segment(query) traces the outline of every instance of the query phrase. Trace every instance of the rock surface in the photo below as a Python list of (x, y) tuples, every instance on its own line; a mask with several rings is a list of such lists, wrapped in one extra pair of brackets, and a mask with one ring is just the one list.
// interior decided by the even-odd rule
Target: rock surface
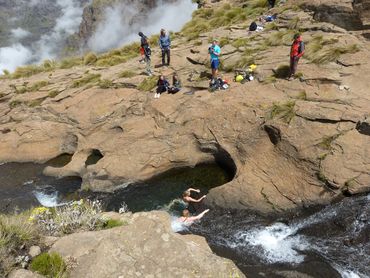
[[(73, 154), (72, 161), (62, 168), (49, 167), (44, 170), (46, 174), (56, 176), (80, 176), (83, 180), (83, 188), (98, 191), (113, 191), (117, 186), (130, 182), (144, 180), (174, 167), (193, 166), (199, 163), (216, 161), (228, 166), (235, 176), (232, 181), (211, 191), (207, 198), (209, 203), (228, 208), (255, 209), (262, 212), (281, 211), (312, 204), (327, 203), (339, 196), (369, 191), (370, 177), (369, 149), (370, 143), (367, 128), (370, 110), (370, 80), (365, 76), (370, 76), (370, 58), (369, 43), (358, 33), (352, 33), (328, 23), (318, 23), (308, 12), (292, 10), (288, 6), (281, 14), (277, 23), (282, 32), (299, 16), (307, 47), (319, 39), (327, 48), (358, 46), (358, 52), (340, 55), (325, 63), (313, 63), (309, 53), (301, 59), (298, 70), (304, 75), (300, 80), (289, 81), (271, 76), (277, 67), (288, 64), (290, 37), (277, 46), (265, 44), (279, 31), (271, 29), (252, 37), (249, 47), (255, 47), (259, 79), (264, 82), (232, 83), (231, 89), (210, 94), (207, 90), (209, 69), (202, 63), (192, 63), (188, 61), (207, 61), (208, 38), (216, 36), (229, 38), (223, 60), (238, 62), (246, 46), (236, 49), (233, 42), (246, 36), (243, 24), (203, 33), (196, 44), (180, 36), (173, 41), (171, 67), (153, 69), (156, 75), (163, 74), (169, 76), (176, 71), (182, 78), (185, 88), (176, 95), (164, 95), (158, 100), (149, 92), (120, 86), (126, 82), (137, 85), (147, 78), (142, 74), (144, 66), (137, 63), (136, 58), (125, 63), (110, 67), (79, 66), (72, 69), (41, 73), (25, 79), (2, 79), (0, 86), (0, 162), (19, 161), (44, 162), (63, 153)], [(87, 70), (91, 73), (100, 73), (102, 79), (111, 80), (118, 88), (101, 89), (96, 83), (76, 88), (71, 87), (73, 81), (86, 75)], [(50, 83), (38, 91), (18, 94), (12, 88), (27, 82), (31, 85), (44, 79)], [(98, 150), (102, 157), (96, 164), (86, 165), (87, 158)], [(272, 117), (272, 109), (280, 107), (286, 108), (286, 118), (279, 114)], [(153, 66), (160, 63), (158, 48), (153, 47)], [(133, 78), (120, 78), (122, 70), (135, 72)], [(46, 93), (57, 88), (60, 93), (52, 97)], [(223, 73), (226, 79), (233, 80), (233, 73)], [(39, 99), (40, 105), (33, 106), (28, 103)]]
[(119, 277), (245, 277), (230, 260), (217, 257), (209, 248), (204, 238), (192, 235), (183, 236), (172, 232), (170, 226), (170, 218), (168, 214), (163, 212), (152, 212), (150, 213), (138, 213), (124, 218), (127, 223), (120, 227), (102, 231), (78, 233), (63, 237), (54, 244), (49, 252), (58, 252), (67, 260), (71, 260), (75, 262), (70, 271), (70, 277), (94, 277), (98, 278)]
[(45, 276), (43, 276), (28, 270), (22, 269), (18, 269), (13, 271), (8, 275), (8, 278), (41, 278)]

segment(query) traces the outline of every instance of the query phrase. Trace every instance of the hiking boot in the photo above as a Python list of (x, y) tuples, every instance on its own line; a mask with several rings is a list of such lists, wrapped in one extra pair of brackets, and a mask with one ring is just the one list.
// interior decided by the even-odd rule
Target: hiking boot
[(287, 78), (288, 81), (290, 81), (294, 80), (294, 77), (291, 77)]

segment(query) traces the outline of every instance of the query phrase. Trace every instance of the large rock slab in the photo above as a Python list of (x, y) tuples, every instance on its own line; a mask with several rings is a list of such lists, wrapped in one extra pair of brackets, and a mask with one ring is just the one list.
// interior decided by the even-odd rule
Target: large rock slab
[(220, 277), (245, 277), (230, 260), (218, 257), (210, 250), (204, 238), (191, 235), (184, 236), (171, 232), (169, 215), (163, 212), (136, 213), (128, 219), (128, 224), (120, 227), (102, 231), (78, 233), (61, 238), (53, 246), (49, 252), (58, 252), (65, 258), (73, 259), (76, 263), (70, 272), (70, 277), (92, 277), (96, 278), (121, 277)]

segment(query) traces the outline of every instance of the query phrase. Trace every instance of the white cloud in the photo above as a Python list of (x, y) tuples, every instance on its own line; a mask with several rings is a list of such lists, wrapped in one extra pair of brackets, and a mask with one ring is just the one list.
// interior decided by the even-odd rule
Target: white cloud
[(160, 1), (157, 7), (148, 14), (142, 22), (132, 24), (133, 19), (137, 14), (138, 9), (135, 4), (127, 5), (118, 5), (113, 8), (108, 8), (105, 12), (105, 16), (106, 20), (99, 25), (95, 33), (91, 38), (88, 43), (89, 48), (97, 52), (100, 52), (123, 45), (123, 44), (132, 42), (138, 39), (137, 33), (141, 31), (148, 36), (159, 33), (161, 28), (164, 28), (171, 31), (179, 31), (185, 23), (191, 19), (192, 12), (196, 9), (196, 5), (190, 0), (179, 0), (173, 3), (164, 3)]
[(27, 48), (20, 44), (14, 44), (13, 46), (0, 48), (0, 69), (1, 71), (5, 69), (9, 70), (10, 71), (14, 71), (17, 66), (25, 64), (32, 60), (32, 52)]
[(12, 36), (17, 40), (22, 39), (30, 35), (31, 34), (30, 32), (23, 29), (19, 27), (18, 28), (11, 30)]

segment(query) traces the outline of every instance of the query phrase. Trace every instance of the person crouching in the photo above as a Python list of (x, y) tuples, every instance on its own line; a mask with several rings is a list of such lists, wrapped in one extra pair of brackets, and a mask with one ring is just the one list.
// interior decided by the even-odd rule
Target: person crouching
[(156, 92), (154, 96), (154, 98), (160, 98), (160, 95), (165, 92), (167, 92), (167, 91), (169, 87), (169, 83), (164, 76), (165, 75), (160, 75), (160, 76), (157, 82), (157, 88)]

